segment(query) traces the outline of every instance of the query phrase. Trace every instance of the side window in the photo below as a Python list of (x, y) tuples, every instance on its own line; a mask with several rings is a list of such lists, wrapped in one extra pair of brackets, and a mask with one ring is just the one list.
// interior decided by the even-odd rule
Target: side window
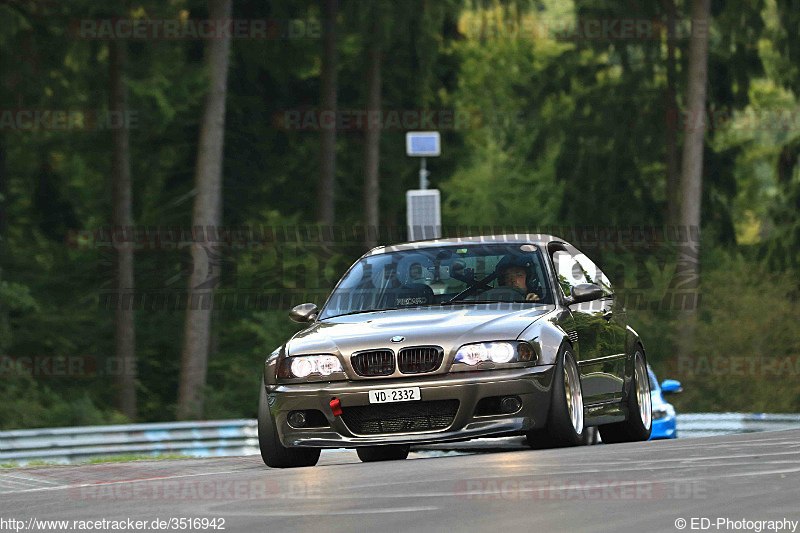
[(556, 274), (558, 278), (558, 282), (564, 296), (570, 296), (572, 287), (581, 283), (585, 283), (581, 265), (568, 253), (564, 251), (555, 251), (552, 256)]
[(575, 250), (574, 254), (563, 251), (557, 251), (553, 253), (553, 262), (558, 280), (564, 295), (569, 296), (573, 287), (580, 284), (587, 283), (595, 284), (601, 287), (606, 295), (613, 295), (613, 290), (609, 280), (599, 268), (585, 255)]
[(581, 265), (585, 281), (581, 283), (592, 283), (601, 287), (605, 295), (609, 295), (613, 294), (613, 289), (610, 282), (601, 269), (597, 266), (585, 255), (579, 252), (574, 255), (574, 259)]

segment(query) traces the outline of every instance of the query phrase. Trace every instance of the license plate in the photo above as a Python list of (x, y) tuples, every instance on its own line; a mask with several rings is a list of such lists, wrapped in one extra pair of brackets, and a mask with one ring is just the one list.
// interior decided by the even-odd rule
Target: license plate
[(369, 391), (369, 400), (371, 404), (380, 403), (386, 403), (408, 401), (416, 401), (421, 400), (421, 393), (419, 387), (410, 387), (408, 388), (386, 389), (373, 390)]

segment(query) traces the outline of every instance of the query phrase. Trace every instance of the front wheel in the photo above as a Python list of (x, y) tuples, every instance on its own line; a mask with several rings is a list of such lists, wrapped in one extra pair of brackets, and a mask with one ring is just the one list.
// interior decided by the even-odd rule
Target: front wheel
[(363, 462), (371, 462), (395, 460), (403, 460), (407, 458), (410, 449), (410, 445), (384, 445), (382, 446), (360, 447), (356, 449), (359, 459)]
[(287, 468), (309, 466), (314, 466), (318, 461), (321, 450), (317, 448), (286, 448), (280, 442), (275, 421), (270, 411), (267, 399), (265, 387), (262, 380), (259, 398), (258, 421), (258, 432), (261, 456), (267, 466), (275, 468)]
[(599, 426), (600, 432), (603, 442), (608, 443), (615, 443), (645, 441), (650, 438), (652, 427), (652, 409), (650, 388), (645, 356), (641, 347), (637, 347), (633, 363), (634, 368), (632, 385), (629, 390), (627, 398), (628, 414), (627, 420), (621, 422)]
[(593, 426), (585, 428), (584, 433), (584, 437), (582, 441), (582, 445), (592, 445), (599, 444), (600, 441), (599, 436), (599, 431), (597, 426)]
[(582, 445), (585, 441), (587, 429), (584, 425), (584, 408), (581, 384), (577, 364), (571, 349), (568, 345), (563, 345), (554, 373), (551, 404), (546, 427), (528, 432), (527, 439), (530, 446), (535, 449), (573, 446)]

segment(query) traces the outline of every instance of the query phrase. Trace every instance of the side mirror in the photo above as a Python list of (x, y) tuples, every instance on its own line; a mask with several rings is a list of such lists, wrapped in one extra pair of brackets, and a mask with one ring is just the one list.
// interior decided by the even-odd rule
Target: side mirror
[(662, 381), (661, 385), (662, 393), (668, 393), (666, 394), (677, 393), (684, 391), (683, 390), (680, 382), (676, 380), (669, 379)]
[(294, 307), (289, 314), (290, 319), (299, 323), (304, 323), (313, 321), (316, 317), (318, 310), (317, 306), (312, 303), (305, 303)]
[(572, 287), (571, 294), (566, 303), (570, 305), (578, 303), (591, 301), (599, 299), (603, 296), (603, 292), (601, 288), (594, 284), (590, 284), (580, 284)]

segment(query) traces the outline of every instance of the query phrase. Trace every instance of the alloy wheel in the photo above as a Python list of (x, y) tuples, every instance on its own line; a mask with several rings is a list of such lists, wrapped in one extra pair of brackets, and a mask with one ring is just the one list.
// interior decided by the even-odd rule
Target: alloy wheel
[(579, 435), (583, 430), (583, 426), (584, 418), (582, 393), (576, 365), (571, 355), (567, 353), (564, 359), (564, 385), (568, 411), (573, 428)]
[(650, 429), (652, 421), (652, 410), (650, 389), (648, 376), (644, 361), (640, 352), (636, 352), (635, 359), (635, 381), (637, 398), (637, 402), (639, 406), (639, 412), (642, 423), (645, 429)]

